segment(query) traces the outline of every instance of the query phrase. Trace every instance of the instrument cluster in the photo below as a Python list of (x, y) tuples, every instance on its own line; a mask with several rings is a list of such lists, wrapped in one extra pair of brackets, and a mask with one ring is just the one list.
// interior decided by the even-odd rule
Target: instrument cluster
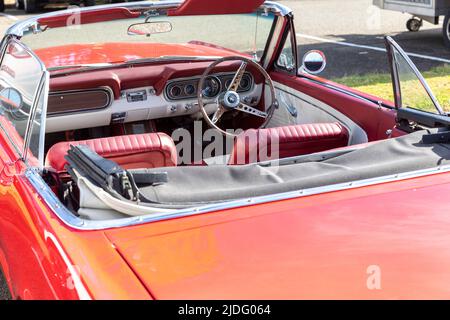
[[(192, 77), (194, 78), (178, 79), (168, 82), (165, 88), (165, 95), (168, 100), (174, 100), (191, 99), (197, 97), (198, 83), (201, 77)], [(213, 98), (219, 95), (220, 93), (225, 92), (230, 85), (233, 79), (235, 73), (227, 73), (225, 74), (209, 75), (205, 80), (202, 90), (203, 96), (207, 98)], [(254, 84), (253, 76), (247, 72), (243, 76), (238, 91), (238, 93), (246, 92), (251, 90)]]

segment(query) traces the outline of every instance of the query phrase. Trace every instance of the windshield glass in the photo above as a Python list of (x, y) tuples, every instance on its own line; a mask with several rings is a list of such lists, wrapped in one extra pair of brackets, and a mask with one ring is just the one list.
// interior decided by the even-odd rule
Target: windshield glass
[[(0, 68), (0, 121), (15, 146), (20, 153), (22, 153), (27, 127), (30, 117), (30, 111), (37, 94), (38, 87), (42, 77), (43, 71), (40, 63), (30, 52), (19, 43), (12, 40), (8, 44)], [(34, 119), (33, 123), (29, 130), (31, 130), (30, 141), (30, 152), (37, 158), (39, 157), (41, 129), (41, 125), (43, 118), (44, 99), (40, 98), (37, 107), (38, 113)]]
[(414, 71), (412, 66), (396, 48), (393, 48), (394, 58), (398, 75), (401, 97), (401, 107), (407, 107), (421, 110), (436, 113), (442, 113), (441, 107), (434, 104), (437, 103), (433, 101), (434, 97), (431, 97)]
[[(117, 63), (146, 58), (158, 58), (167, 56), (198, 57), (219, 57), (240, 54), (248, 55), (260, 59), (266, 45), (275, 16), (271, 13), (258, 12), (251, 14), (240, 14), (205, 16), (169, 16), (163, 15), (123, 19), (78, 25), (73, 23), (81, 18), (67, 19), (66, 25), (61, 27), (54, 27), (50, 26), (43, 32), (35, 34), (31, 33), (26, 34), (22, 39), (44, 62), (48, 68), (62, 66), (102, 63)], [(130, 28), (134, 25), (147, 23), (156, 24), (148, 27)], [(141, 30), (152, 30), (151, 34)]]

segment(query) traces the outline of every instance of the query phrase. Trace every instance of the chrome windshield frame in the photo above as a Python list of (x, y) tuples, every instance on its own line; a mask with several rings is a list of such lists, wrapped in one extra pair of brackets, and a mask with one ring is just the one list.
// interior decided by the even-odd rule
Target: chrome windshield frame
[[(132, 2), (102, 5), (91, 7), (75, 8), (59, 11), (50, 12), (25, 19), (16, 23), (7, 29), (6, 35), (13, 35), (20, 38), (24, 36), (26, 32), (32, 31), (33, 32), (39, 32), (40, 28), (38, 20), (44, 18), (50, 18), (72, 13), (79, 13), (102, 10), (110, 8), (123, 8), (147, 11), (159, 9), (176, 9), (185, 1), (177, 0), (171, 0), (169, 1), (160, 1), (156, 2), (152, 1)], [(270, 1), (266, 1), (260, 8), (260, 9), (269, 11), (284, 17), (285, 16), (292, 13), (292, 10), (285, 6), (276, 2)]]
[[(23, 139), (23, 145), (22, 149), (14, 143), (12, 139), (8, 138), (17, 151), (20, 158), (25, 164), (27, 164), (30, 142), (40, 96), (44, 94), (44, 103), (42, 112), (46, 112), (48, 94), (49, 90), (49, 74), (44, 64), (36, 54), (25, 44), (19, 40), (16, 36), (6, 34), (1, 43), (1, 53), (0, 66), (3, 62), (3, 60), (7, 47), (11, 42), (21, 47), (29, 54), (30, 54), (39, 65), (41, 77), (34, 93), (30, 111)], [(40, 146), (38, 155), (36, 155), (39, 161), (39, 167), (43, 169), (44, 161), (44, 156), (43, 147), (45, 131), (45, 116), (44, 121), (40, 125), (39, 142)]]

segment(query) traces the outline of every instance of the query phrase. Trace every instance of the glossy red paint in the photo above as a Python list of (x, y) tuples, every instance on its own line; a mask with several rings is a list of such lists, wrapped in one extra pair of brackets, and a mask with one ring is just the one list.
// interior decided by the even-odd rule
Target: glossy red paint
[(258, 7), (264, 3), (264, 0), (248, 0), (244, 1), (240, 0), (185, 0), (179, 8), (172, 10), (168, 10), (168, 15), (174, 16), (191, 15), (206, 15), (229, 14), (253, 13)]
[[(220, 298), (275, 299), (287, 298), (362, 299), (417, 299), (448, 298), (450, 294), (448, 287), (450, 260), (449, 240), (450, 219), (447, 214), (450, 204), (443, 198), (450, 190), (450, 173), (436, 175), (373, 186), (221, 211), (189, 217), (106, 231), (77, 231), (64, 225), (39, 198), (23, 176), (19, 176), (10, 187), (0, 184), (1, 227), (4, 231), (0, 237), (2, 252), (0, 261), (8, 279), (14, 279), (11, 287), (14, 297), (75, 299), (80, 297), (126, 299)], [(381, 290), (371, 290), (367, 287), (368, 267), (378, 265), (381, 271)], [(72, 276), (62, 255), (68, 257), (80, 276), (81, 286), (74, 289)]]
[[(157, 299), (179, 298), (240, 299), (427, 299), (438, 298), (448, 299), (450, 292), (448, 287), (450, 262), (449, 235), (450, 219), (446, 213), (450, 210), (449, 201), (443, 201), (443, 195), (450, 191), (450, 174), (440, 174), (434, 176), (283, 201), (231, 210), (120, 230), (111, 230), (106, 233), (117, 249)], [(370, 290), (367, 286), (368, 268), (375, 265), (381, 268), (381, 290)]]
[[(236, 52), (226, 49), (200, 43), (172, 44), (146, 43), (131, 43), (98, 43), (94, 45), (90, 44), (77, 44), (39, 49), (36, 49), (35, 52), (48, 68), (71, 65), (84, 64), (107, 63), (116, 63), (129, 61), (144, 58), (153, 58), (178, 55), (185, 56), (216, 56), (218, 57), (236, 55)], [(130, 47), (134, 48), (130, 54)]]
[[(343, 299), (449, 299), (450, 239), (450, 203), (446, 196), (450, 191), (450, 173), (441, 173), (423, 177), (232, 209), (220, 210), (205, 214), (108, 230), (81, 231), (65, 224), (47, 204), (25, 175), (26, 167), (10, 140), (20, 145), (21, 140), (10, 123), (0, 116), (0, 264), (14, 298), (31, 299), (149, 299), (201, 298), (262, 299), (300, 298)], [(386, 138), (386, 130), (395, 126), (395, 111), (326, 87), (308, 78), (298, 78), (274, 71), (271, 76), (276, 81), (315, 97), (354, 119), (368, 134), (371, 141)], [(135, 68), (132, 73), (124, 69), (102, 71), (51, 79), (52, 90), (84, 88), (108, 84), (118, 97), (121, 90), (151, 84), (159, 91), (170, 77), (200, 74), (208, 63), (176, 64), (160, 66), (144, 66)], [(88, 47), (85, 57), (78, 57), (78, 48), (67, 48), (59, 62), (56, 50), (41, 53), (48, 66), (58, 66), (72, 55), (76, 63), (94, 63), (99, 57)], [(367, 286), (370, 266), (379, 266), (381, 273), (381, 290), (374, 290)], [(112, 59), (124, 58), (125, 51), (109, 53), (103, 47), (103, 54)], [(220, 70), (228, 70), (233, 65), (226, 65)]]

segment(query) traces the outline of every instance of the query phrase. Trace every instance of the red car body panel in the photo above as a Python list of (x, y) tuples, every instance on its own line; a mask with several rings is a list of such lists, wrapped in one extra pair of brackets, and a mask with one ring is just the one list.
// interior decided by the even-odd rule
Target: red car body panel
[[(230, 210), (119, 230), (108, 231), (107, 235), (155, 298), (248, 299), (414, 299), (449, 298), (450, 264), (449, 203), (442, 198), (450, 189), (450, 174), (440, 174), (435, 176), (271, 203)], [(381, 290), (369, 290), (367, 286), (367, 269), (372, 265), (379, 266), (381, 271)]]
[[(85, 297), (101, 299), (198, 298), (368, 298), (446, 298), (450, 296), (449, 282), (450, 251), (448, 247), (450, 222), (448, 215), (450, 204), (444, 199), (450, 190), (450, 173), (443, 173), (430, 176), (342, 191), (257, 205), (130, 227), (103, 231), (78, 231), (66, 226), (50, 211), (23, 176), (19, 176), (10, 185), (0, 184), (1, 227), (4, 231), (1, 238), (1, 263), (8, 279), (14, 278), (11, 290), (16, 298), (54, 298), (67, 299)], [(367, 268), (374, 264), (381, 268), (382, 290), (369, 290), (366, 285)], [(71, 263), (80, 274), (81, 288), (74, 288), (72, 275), (68, 270)]]
[[(183, 298), (279, 299), (283, 298), (368, 299), (415, 299), (450, 298), (450, 262), (450, 203), (447, 198), (450, 191), (450, 173), (441, 173), (417, 178), (254, 205), (127, 227), (106, 230), (82, 231), (65, 224), (47, 204), (27, 178), (25, 165), (8, 139), (20, 140), (13, 127), (0, 116), (0, 264), (14, 299), (150, 299)], [(313, 79), (326, 83), (322, 78), (299, 78), (283, 73), (271, 72), (272, 79), (324, 102), (350, 117), (367, 132), (370, 141), (385, 139), (387, 130), (395, 128), (395, 111), (327, 87)], [(80, 74), (52, 79), (50, 85), (53, 91), (109, 85), (119, 97), (121, 89), (153, 84), (159, 93), (170, 76), (197, 75), (206, 63), (174, 64), (162, 66), (145, 66), (134, 68), (132, 76), (122, 69)], [(35, 50), (47, 67), (75, 64), (127, 61), (127, 48), (114, 43), (97, 46), (81, 45)], [(192, 43), (188, 45), (136, 46), (131, 59), (165, 55), (233, 55), (237, 54), (218, 47)], [(121, 18), (130, 18), (129, 10), (111, 9), (110, 15), (84, 14), (84, 23)], [(381, 290), (371, 290), (367, 285), (369, 266), (379, 266), (381, 273)], [(66, 22), (67, 15), (38, 22), (51, 26)], [(360, 94), (370, 100), (374, 97)], [(405, 134), (395, 130), (394, 135)]]

